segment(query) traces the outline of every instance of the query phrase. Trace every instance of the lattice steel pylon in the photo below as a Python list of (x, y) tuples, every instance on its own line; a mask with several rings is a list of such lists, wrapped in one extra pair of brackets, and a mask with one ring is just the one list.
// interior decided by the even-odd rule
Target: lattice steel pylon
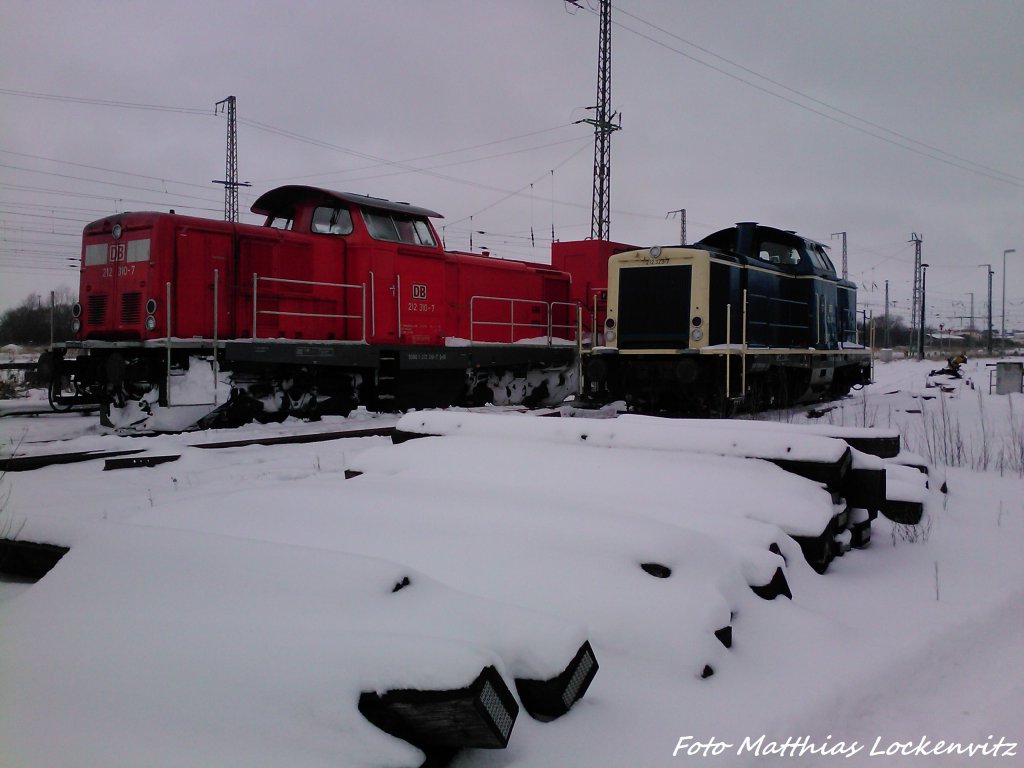
[(224, 220), (231, 222), (237, 222), (239, 218), (238, 186), (250, 186), (250, 184), (238, 181), (237, 129), (236, 110), (236, 96), (230, 96), (214, 104), (216, 113), (226, 112), (227, 118), (227, 142), (224, 180), (214, 180), (214, 183), (223, 184), (225, 189), (224, 206)]
[[(923, 238), (916, 233), (912, 233), (910, 241), (915, 244), (914, 278), (913, 280), (911, 316), (911, 341), (919, 343), (920, 339), (914, 339), (918, 331), (918, 324), (924, 310), (921, 304), (922, 283), (921, 276), (922, 267), (921, 246)], [(912, 342), (911, 349), (915, 348)]]
[[(591, 238), (609, 240), (610, 231), (611, 134), (621, 128), (621, 116), (611, 110), (611, 0), (600, 0), (599, 64), (598, 69), (597, 104), (589, 109), (595, 110), (595, 117), (579, 121), (593, 125), (595, 130)], [(618, 125), (613, 121), (619, 117)]]

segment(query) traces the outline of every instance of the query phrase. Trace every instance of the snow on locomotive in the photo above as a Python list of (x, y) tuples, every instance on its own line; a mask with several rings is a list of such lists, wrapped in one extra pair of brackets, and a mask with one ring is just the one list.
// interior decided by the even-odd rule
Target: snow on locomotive
[(590, 353), (584, 367), (586, 394), (600, 401), (625, 400), (635, 410), (702, 414), (727, 413), (737, 407), (755, 410), (839, 396), (870, 380), (870, 352), (858, 337), (855, 284), (838, 277), (824, 245), (794, 233), (752, 223), (742, 223), (712, 234), (692, 246), (655, 248), (619, 253), (610, 258), (604, 344)]
[(51, 382), (51, 402), (58, 408), (84, 401), (102, 402), (106, 419), (131, 406), (139, 424), (158, 406), (171, 407), (197, 400), (185, 393), (180, 381), (201, 371), (214, 390), (203, 425), (347, 412), (360, 403), (374, 410), (456, 404), (558, 402), (576, 389), (577, 346), (601, 325), (609, 255), (631, 247), (593, 240), (553, 243), (551, 266), (444, 249), (430, 220), (440, 214), (403, 203), (293, 184), (266, 192), (251, 209), (267, 219), (262, 227), (165, 213), (129, 212), (94, 221), (84, 229), (79, 302), (75, 307), (75, 341), (53, 347), (40, 363)]

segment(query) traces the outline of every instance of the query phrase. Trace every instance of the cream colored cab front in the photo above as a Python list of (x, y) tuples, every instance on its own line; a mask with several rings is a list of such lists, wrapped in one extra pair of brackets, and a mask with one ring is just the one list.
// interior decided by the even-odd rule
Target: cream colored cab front
[(605, 328), (605, 345), (624, 354), (653, 354), (703, 349), (708, 343), (710, 256), (705, 250), (682, 247), (655, 247), (612, 255), (609, 261), (608, 310)]

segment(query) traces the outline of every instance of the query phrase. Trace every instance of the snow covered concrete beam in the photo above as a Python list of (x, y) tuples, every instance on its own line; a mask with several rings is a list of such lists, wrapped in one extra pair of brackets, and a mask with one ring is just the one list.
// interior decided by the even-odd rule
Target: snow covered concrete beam
[(841, 492), (849, 506), (874, 511), (879, 511), (885, 502), (886, 494), (886, 474), (884, 468), (878, 469), (858, 468), (854, 466), (849, 471), (844, 481)]
[(368, 720), (379, 728), (422, 749), (429, 754), (435, 748), (451, 749), (468, 748), (503, 748), (507, 746), (519, 709), (514, 697), (495, 667), (489, 666), (484, 668), (471, 684), (463, 688), (447, 690), (420, 690), (410, 689), (390, 690), (384, 693), (362, 692), (357, 707)]
[(763, 423), (737, 420), (685, 420), (626, 415), (613, 419), (540, 419), (527, 417), (499, 419), (494, 415), (459, 412), (428, 411), (409, 413), (401, 419), (392, 434), (392, 442), (399, 443), (420, 437), (456, 436), (499, 439), (538, 440), (549, 443), (610, 448), (641, 449), (767, 460), (790, 472), (823, 484), (832, 489), (839, 487), (852, 462), (851, 450), (843, 440), (792, 429), (763, 428)]
[(45, 543), (7, 539), (0, 539), (0, 573), (7, 575), (38, 579), (46, 575), (69, 550), (69, 548)]
[(920, 523), (923, 517), (923, 503), (914, 501), (896, 500), (886, 500), (881, 510), (882, 514), (893, 522), (906, 525), (916, 525)]
[(872, 515), (868, 510), (860, 508), (851, 508), (850, 513), (851, 548), (861, 549), (867, 547), (871, 539), (871, 529)]
[(839, 551), (839, 546), (836, 541), (837, 530), (834, 518), (819, 536), (793, 536), (794, 540), (798, 543), (808, 564), (819, 574), (823, 574)]
[(880, 512), (894, 522), (909, 525), (916, 525), (921, 521), (928, 492), (928, 477), (912, 467), (888, 463), (885, 467), (887, 492), (885, 501)]
[(792, 600), (792, 593), (785, 575), (781, 567), (776, 569), (774, 574), (770, 581), (762, 585), (750, 585), (753, 592), (759, 597), (766, 600), (772, 600), (779, 596), (783, 596)]
[(575, 702), (582, 698), (596, 675), (599, 667), (597, 659), (588, 640), (581, 647), (573, 659), (561, 674), (549, 680), (532, 680), (519, 678), (515, 680), (516, 689), (527, 712), (535, 719), (542, 721), (554, 720), (568, 712)]

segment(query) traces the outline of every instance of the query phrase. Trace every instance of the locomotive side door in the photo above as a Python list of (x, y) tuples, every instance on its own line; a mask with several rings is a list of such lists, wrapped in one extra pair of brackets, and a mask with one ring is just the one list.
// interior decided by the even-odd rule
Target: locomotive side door
[(569, 281), (564, 275), (552, 275), (544, 274), (543, 279), (543, 298), (547, 308), (547, 319), (548, 327), (536, 335), (552, 336), (557, 338), (576, 339), (576, 307), (569, 303)]
[(234, 229), (208, 229), (186, 225), (176, 229), (173, 283), (175, 310), (172, 317), (172, 335), (178, 337), (212, 338), (216, 327), (216, 334), (222, 338), (232, 334), (229, 280), (233, 277), (229, 273), (234, 247)]
[(425, 253), (399, 246), (395, 257), (396, 294), (398, 306), (399, 337), (402, 342), (410, 344), (444, 344), (444, 335), (450, 331), (444, 327), (446, 301), (445, 292), (445, 263), (443, 258), (432, 253)]

